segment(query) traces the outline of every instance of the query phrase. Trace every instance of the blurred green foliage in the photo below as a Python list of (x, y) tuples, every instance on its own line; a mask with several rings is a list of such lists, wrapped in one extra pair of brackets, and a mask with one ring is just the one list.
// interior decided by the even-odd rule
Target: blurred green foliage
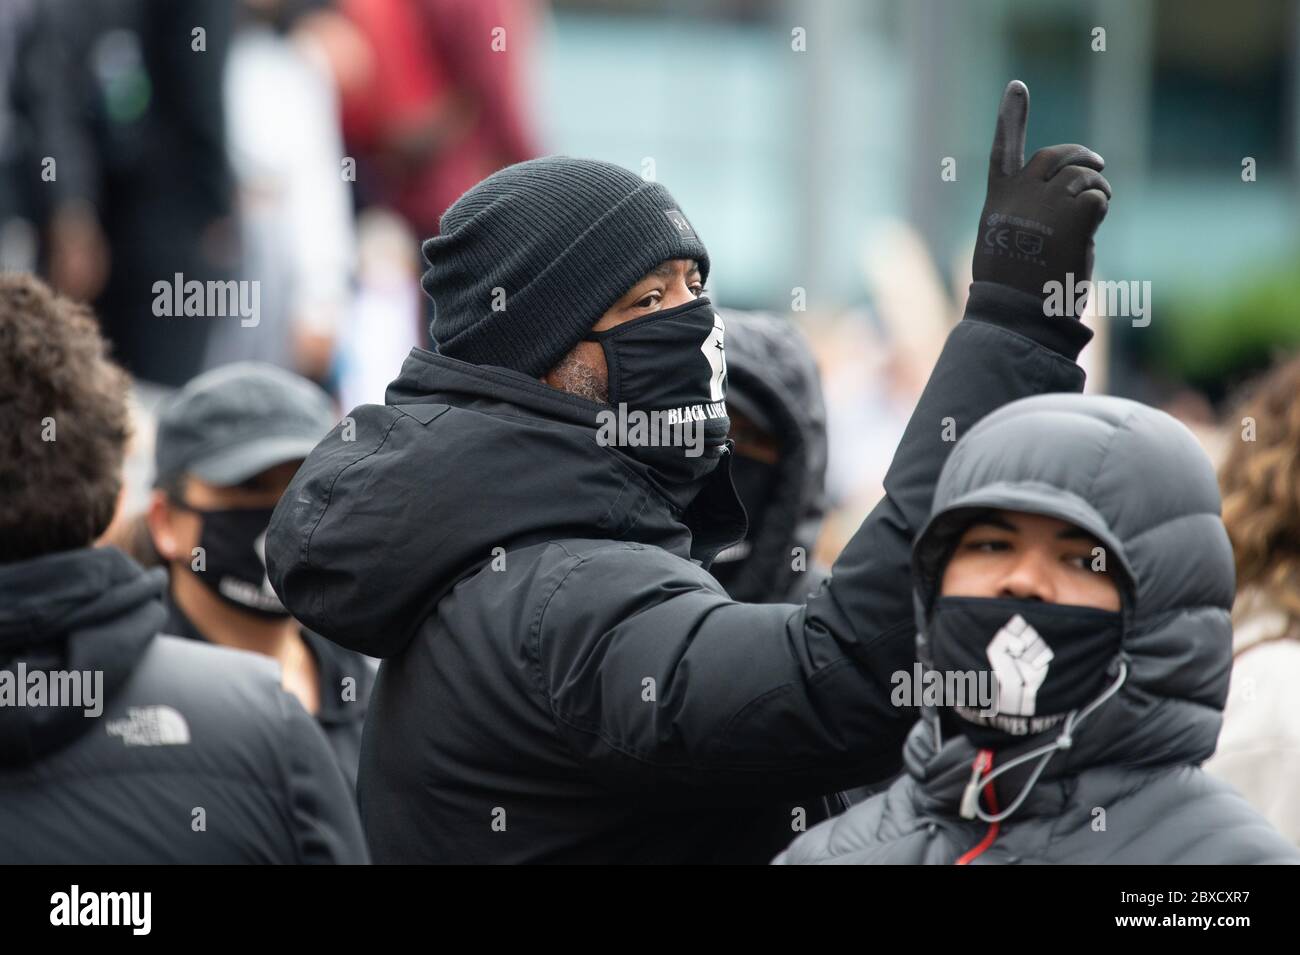
[(1203, 385), (1220, 384), (1269, 364), (1280, 352), (1300, 347), (1300, 253), (1291, 260), (1263, 269), (1240, 273), (1227, 285), (1178, 294), (1166, 313), (1166, 321), (1152, 323), (1160, 328), (1154, 358), (1166, 373)]

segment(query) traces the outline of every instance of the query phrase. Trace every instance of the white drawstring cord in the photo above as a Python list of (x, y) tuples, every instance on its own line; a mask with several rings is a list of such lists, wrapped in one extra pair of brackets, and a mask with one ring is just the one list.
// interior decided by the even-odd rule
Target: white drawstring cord
[[(1073, 734), (1079, 724), (1120, 689), (1127, 676), (1127, 664), (1121, 659), (1119, 676), (1107, 689), (1082, 710), (1074, 710), (1067, 714), (1062, 730), (1056, 740), (1021, 755), (981, 778), (981, 764), (978, 760), (973, 769), (972, 776), (963, 794), (960, 807), (960, 816), (965, 819), (977, 818), (989, 823), (999, 822), (1007, 818), (1017, 810), (1026, 798), (1050, 760), (1057, 752), (1069, 749), (1073, 744)], [(986, 814), (980, 805), (980, 794), (985, 786), (1003, 773), (1030, 760), (1041, 757), (1041, 761), (1017, 797), (1007, 809), (995, 815)]]

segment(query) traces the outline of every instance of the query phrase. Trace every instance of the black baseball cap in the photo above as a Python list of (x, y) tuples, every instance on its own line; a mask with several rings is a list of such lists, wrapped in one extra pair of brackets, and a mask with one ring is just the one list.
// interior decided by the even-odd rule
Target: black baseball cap
[(308, 379), (263, 362), (238, 362), (221, 366), (196, 377), (181, 389), (160, 415), (155, 445), (156, 487), (187, 475), (218, 486), (235, 486), (276, 465), (305, 458), (338, 420), (328, 395)]

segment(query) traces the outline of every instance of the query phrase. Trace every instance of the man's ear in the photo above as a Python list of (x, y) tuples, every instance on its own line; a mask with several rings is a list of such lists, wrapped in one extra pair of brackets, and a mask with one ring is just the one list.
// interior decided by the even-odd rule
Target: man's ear
[(148, 528), (155, 548), (164, 561), (172, 561), (178, 559), (177, 554), (179, 547), (176, 533), (173, 526), (173, 519), (175, 512), (163, 491), (156, 489), (151, 492), (149, 504), (146, 514)]

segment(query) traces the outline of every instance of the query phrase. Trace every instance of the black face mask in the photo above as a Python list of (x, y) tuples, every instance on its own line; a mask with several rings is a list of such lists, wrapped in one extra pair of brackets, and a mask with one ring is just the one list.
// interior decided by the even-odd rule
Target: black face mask
[(271, 619), (283, 619), (290, 616), (269, 583), (265, 561), (265, 536), (274, 508), (258, 508), (203, 510), (177, 502), (179, 506), (200, 516), (202, 523), (199, 544), (204, 553), (205, 569), (195, 570), (193, 561), (187, 559), (184, 564), (206, 587), (231, 606), (249, 613)]
[(617, 446), (630, 456), (650, 466), (662, 484), (672, 487), (694, 483), (710, 474), (725, 450), (729, 424), (725, 403), (726, 371), (723, 324), (706, 297), (628, 322), (609, 330), (590, 334), (586, 339), (602, 345), (608, 370), (608, 398), (615, 411), (600, 412), (598, 438), (602, 444)]
[(955, 728), (980, 748), (996, 749), (1054, 729), (1071, 710), (1079, 709), (1099, 695), (1112, 677), (1110, 667), (1121, 651), (1122, 614), (1094, 608), (1017, 599), (942, 597), (935, 602), (927, 633), (933, 668), (940, 672), (977, 673), (976, 685), (990, 689), (992, 705), (986, 710), (975, 700), (962, 707), (947, 699), (941, 715), (949, 729)]

